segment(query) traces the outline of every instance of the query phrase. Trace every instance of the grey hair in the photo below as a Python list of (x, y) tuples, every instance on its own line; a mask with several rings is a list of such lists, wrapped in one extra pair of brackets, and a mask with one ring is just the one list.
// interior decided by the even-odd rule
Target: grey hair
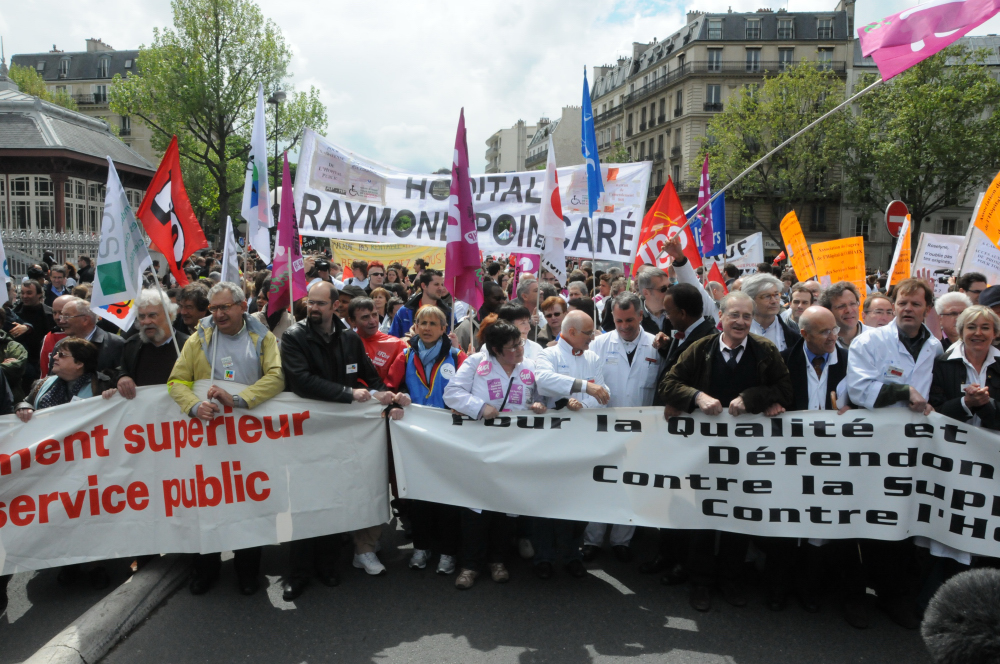
[(754, 303), (752, 298), (742, 291), (734, 291), (736, 292), (731, 292), (724, 296), (719, 302), (720, 315), (724, 315), (727, 311), (731, 304), (738, 301), (747, 302), (753, 306)]
[(537, 279), (533, 277), (528, 277), (521, 279), (517, 286), (516, 292), (518, 297), (523, 299), (523, 297), (529, 290), (531, 285), (537, 283)]
[(576, 286), (578, 288), (583, 292), (586, 297), (589, 290), (585, 282), (581, 281), (571, 281), (567, 286), (567, 291), (569, 291), (570, 287)]
[(783, 282), (774, 275), (760, 273), (744, 278), (740, 290), (753, 300), (762, 292), (770, 288), (775, 288), (780, 294), (784, 286)]
[(664, 271), (651, 266), (645, 266), (639, 270), (637, 278), (637, 284), (640, 291), (652, 288), (653, 279), (657, 277), (669, 277), (669, 275)]
[(962, 304), (967, 308), (973, 306), (971, 299), (966, 294), (958, 292), (949, 292), (935, 299), (934, 308), (939, 315), (943, 313), (944, 307), (950, 304)]
[(96, 321), (98, 317), (96, 313), (91, 310), (89, 302), (81, 298), (73, 297), (65, 302), (64, 307), (71, 306), (73, 307), (77, 315), (88, 314), (92, 321)]
[(136, 299), (135, 305), (137, 308), (161, 305), (169, 320), (173, 320), (177, 315), (178, 305), (170, 301), (166, 294), (154, 288), (152, 289), (143, 289)]
[[(957, 318), (956, 325), (960, 338), (962, 330), (967, 323), (982, 318), (987, 318), (992, 322), (995, 334), (1000, 334), (1000, 317), (989, 307), (981, 305), (974, 305), (967, 307)], [(948, 293), (949, 296), (954, 293)]]
[(65, 277), (69, 273), (66, 267), (62, 265), (53, 265), (49, 270), (51, 275), (51, 272), (57, 272), (61, 274)]
[(230, 292), (234, 303), (245, 302), (246, 300), (246, 296), (242, 288), (236, 284), (231, 282), (221, 282), (216, 284), (209, 290), (208, 299), (210, 300), (215, 296), (224, 292)]
[(633, 310), (640, 313), (642, 309), (642, 301), (636, 294), (629, 292), (623, 292), (614, 297), (612, 303), (612, 307), (616, 307), (622, 310)]

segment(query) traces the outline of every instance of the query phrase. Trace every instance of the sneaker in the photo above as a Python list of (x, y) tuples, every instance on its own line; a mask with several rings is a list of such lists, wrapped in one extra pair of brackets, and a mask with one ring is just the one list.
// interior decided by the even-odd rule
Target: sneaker
[(492, 580), (497, 583), (506, 583), (510, 578), (508, 570), (505, 567), (503, 563), (492, 563), (490, 566)]
[(518, 548), (520, 557), (525, 560), (529, 560), (534, 557), (535, 553), (532, 543), (529, 538), (520, 538), (518, 541)]
[(463, 568), (456, 580), (455, 584), (456, 588), (464, 590), (472, 587), (478, 574), (477, 572), (469, 569)]
[(456, 566), (456, 560), (454, 556), (451, 556), (442, 554), (440, 557), (436, 572), (437, 574), (444, 575), (449, 575), (455, 572)]
[(425, 569), (431, 552), (427, 550), (415, 549), (409, 562), (409, 569)]
[(386, 574), (386, 569), (379, 560), (374, 552), (370, 552), (362, 554), (355, 554), (353, 561), (353, 567), (360, 569), (364, 569), (370, 575), (382, 575)]

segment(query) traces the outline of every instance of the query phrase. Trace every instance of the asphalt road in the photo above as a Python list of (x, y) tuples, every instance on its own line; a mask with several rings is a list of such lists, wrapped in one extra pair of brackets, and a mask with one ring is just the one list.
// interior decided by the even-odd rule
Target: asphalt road
[[(262, 568), (271, 588), (247, 599), (237, 593), (231, 562), (224, 564), (222, 581), (206, 595), (195, 598), (183, 587), (105, 658), (107, 664), (219, 662), (319, 663), (403, 662), (528, 664), (555, 662), (709, 664), (736, 662), (741, 664), (887, 662), (930, 663), (918, 633), (900, 628), (873, 609), (873, 628), (859, 632), (845, 623), (832, 596), (818, 615), (807, 614), (795, 604), (778, 614), (764, 608), (762, 592), (753, 588), (751, 604), (739, 610), (718, 599), (712, 611), (702, 615), (688, 606), (686, 587), (660, 587), (657, 577), (638, 574), (635, 563), (619, 564), (608, 551), (589, 566), (591, 575), (577, 580), (562, 572), (546, 582), (535, 578), (528, 563), (512, 559), (510, 583), (501, 586), (481, 577), (471, 591), (457, 591), (453, 577), (438, 577), (431, 570), (413, 571), (406, 567), (412, 547), (392, 525), (385, 526), (381, 557), (390, 572), (385, 577), (369, 577), (343, 560), (341, 586), (331, 589), (314, 583), (292, 605), (281, 602), (280, 579), (287, 561), (287, 546), (266, 548)], [(633, 545), (640, 561), (654, 549), (653, 537), (640, 531)]]

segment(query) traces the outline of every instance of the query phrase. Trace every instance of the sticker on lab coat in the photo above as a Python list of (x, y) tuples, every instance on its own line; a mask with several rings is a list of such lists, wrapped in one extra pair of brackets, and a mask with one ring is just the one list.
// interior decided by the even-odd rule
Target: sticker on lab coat
[(234, 364), (232, 357), (225, 357), (221, 358), (222, 367), (232, 367)]
[(486, 376), (490, 374), (492, 370), (492, 363), (487, 360), (483, 360), (477, 368), (477, 374), (481, 376)]
[(604, 361), (609, 365), (616, 365), (619, 363), (619, 359), (616, 357), (609, 357)]
[(357, 373), (358, 369), (358, 366), (355, 362), (354, 364), (350, 364), (346, 365), (346, 373), (348, 374)]
[(889, 364), (885, 368), (882, 375), (882, 379), (891, 383), (897, 383), (901, 382), (905, 373), (903, 369), (893, 364)]
[(496, 378), (487, 380), (487, 386), (489, 394), (489, 398), (492, 400), (497, 399), (502, 399), (504, 395), (501, 380)]
[(233, 369), (226, 369), (223, 376), (224, 380), (231, 381), (235, 381), (235, 374)]
[(454, 366), (450, 364), (443, 364), (440, 370), (440, 375), (444, 378), (449, 380), (453, 378), (456, 372)]
[(532, 371), (528, 369), (523, 369), (519, 375), (521, 382), (529, 386), (533, 385), (535, 381), (534, 375)]
[(513, 404), (522, 404), (523, 400), (523, 385), (512, 385), (510, 389), (510, 395), (509, 393), (508, 403)]

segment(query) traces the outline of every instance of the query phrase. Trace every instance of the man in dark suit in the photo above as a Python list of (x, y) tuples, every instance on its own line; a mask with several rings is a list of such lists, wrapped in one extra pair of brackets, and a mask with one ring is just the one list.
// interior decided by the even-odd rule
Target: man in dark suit
[(651, 266), (645, 266), (638, 271), (637, 280), (639, 294), (643, 301), (644, 307), (644, 313), (641, 325), (644, 330), (655, 336), (661, 332), (669, 335), (672, 329), (663, 307), (663, 298), (670, 285), (669, 275), (664, 271)]
[(69, 289), (66, 286), (67, 272), (65, 266), (57, 265), (50, 268), (49, 273), (50, 284), (45, 293), (45, 304), (50, 307), (55, 298), (69, 293)]
[[(172, 303), (156, 289), (144, 289), (136, 300), (138, 333), (128, 338), (123, 347), (120, 363), (112, 376), (116, 391), (128, 400), (135, 397), (137, 387), (152, 385), (166, 385), (174, 365), (179, 355), (178, 350), (183, 347), (189, 335), (176, 331), (171, 324), (176, 316), (178, 305)], [(177, 348), (173, 344), (172, 335), (177, 337)]]
[[(754, 319), (754, 301), (743, 292), (727, 294), (720, 302), (722, 332), (702, 338), (684, 351), (664, 380), (660, 389), (665, 402), (664, 413), (667, 418), (698, 409), (706, 415), (718, 415), (726, 408), (732, 416), (763, 413), (769, 417), (779, 414), (792, 405), (792, 384), (786, 367), (776, 347), (765, 338), (749, 333)], [(719, 541), (718, 566), (713, 552), (716, 540), (715, 530), (692, 531), (687, 567), (692, 581), (690, 603), (697, 611), (708, 611), (711, 607), (710, 587), (718, 578), (723, 596), (733, 606), (743, 606), (748, 602), (741, 579), (749, 536), (722, 531)]]
[(61, 323), (68, 337), (77, 337), (89, 341), (97, 346), (98, 350), (97, 370), (102, 373), (108, 374), (120, 365), (125, 340), (119, 336), (108, 333), (97, 326), (97, 315), (91, 310), (88, 302), (80, 298), (72, 298), (63, 307), (61, 314)]

